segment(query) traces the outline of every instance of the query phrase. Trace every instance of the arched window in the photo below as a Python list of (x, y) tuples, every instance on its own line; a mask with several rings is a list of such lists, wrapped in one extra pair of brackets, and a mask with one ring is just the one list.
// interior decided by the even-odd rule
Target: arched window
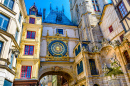
[(127, 63), (130, 63), (130, 55), (129, 57), (128, 51), (124, 51), (124, 56), (126, 59)]

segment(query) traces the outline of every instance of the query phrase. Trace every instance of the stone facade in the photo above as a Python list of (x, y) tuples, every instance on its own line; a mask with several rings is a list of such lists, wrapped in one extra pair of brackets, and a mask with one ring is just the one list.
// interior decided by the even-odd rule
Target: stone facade
[[(0, 82), (0, 86), (3, 86), (4, 81), (12, 84), (13, 80), (14, 81), (13, 85), (16, 86), (22, 85), (26, 86), (31, 85), (39, 85), (39, 81), (43, 79), (46, 75), (54, 75), (63, 76), (67, 80), (67, 84), (63, 85), (76, 86), (129, 86), (130, 84), (130, 42), (129, 19), (129, 12), (123, 16), (122, 21), (117, 11), (114, 7), (118, 6), (116, 1), (112, 0), (114, 5), (110, 4), (104, 0), (70, 0), (70, 10), (71, 14), (72, 22), (64, 15), (64, 7), (61, 12), (57, 9), (53, 10), (50, 4), (50, 12), (48, 16), (45, 16), (46, 11), (44, 8), (43, 17), (42, 21), (42, 14), (36, 8), (35, 3), (30, 9), (29, 16), (27, 16), (25, 6), (23, 0), (15, 0), (13, 10), (8, 9), (4, 4), (4, 0), (0, 0), (1, 11), (0, 16), (4, 19), (1, 21), (8, 21), (8, 17), (10, 19), (9, 22), (7, 31), (3, 31), (5, 30), (4, 26), (2, 27), (3, 23), (1, 23), (0, 30), (0, 49), (2, 44), (3, 45), (0, 51)], [(49, 86), (52, 86), (53, 82), (52, 76), (50, 76), (47, 80)], [(126, 7), (127, 11), (129, 11), (129, 7), (128, 3), (124, 0), (123, 1)], [(16, 41), (15, 36), (16, 30), (18, 30), (19, 34)], [(18, 22), (20, 17), (21, 22)], [(22, 21), (23, 23), (23, 31), (22, 28)], [(13, 63), (12, 63), (11, 56), (13, 59)], [(19, 16), (21, 12), (22, 17)], [(14, 56), (10, 54), (13, 52)], [(15, 29), (10, 29), (13, 27)], [(19, 43), (21, 39), (21, 44)], [(17, 64), (15, 63), (17, 59)], [(9, 65), (11, 62), (11, 66)]]
[[(8, 2), (10, 1), (5, 2), (5, 0), (0, 0), (0, 41), (2, 45), (0, 45), (2, 48), (0, 50), (0, 86), (5, 86), (9, 85), (11, 86), (14, 80), (16, 67), (16, 59), (18, 56), (18, 55), (20, 48), (19, 46), (20, 44), (22, 29), (22, 23), (24, 20), (25, 16), (27, 16), (27, 14), (24, 2), (23, 0), (15, 0), (11, 2), (12, 1)], [(10, 3), (10, 7), (9, 5)], [(2, 22), (4, 23), (1, 23)]]

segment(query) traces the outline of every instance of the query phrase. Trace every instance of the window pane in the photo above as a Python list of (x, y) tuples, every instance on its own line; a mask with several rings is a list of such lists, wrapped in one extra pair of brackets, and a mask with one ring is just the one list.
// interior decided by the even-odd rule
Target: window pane
[(0, 17), (0, 27), (1, 27), (3, 19), (4, 18)]
[(126, 59), (127, 63), (130, 63), (130, 57), (127, 51), (126, 52), (125, 50), (124, 55)]
[(27, 38), (31, 38), (31, 31), (27, 31)]
[(12, 82), (8, 81), (9, 80), (4, 80), (4, 85), (2, 86), (12, 86)]
[(21, 20), (22, 16), (20, 12), (19, 17), (19, 21), (21, 24)]
[(94, 11), (96, 11), (95, 5), (93, 5)]
[(9, 4), (9, 8), (12, 10), (14, 2), (13, 0), (10, 0)]
[(89, 59), (90, 68), (91, 74), (92, 75), (98, 75), (98, 73), (96, 69), (95, 60), (93, 59)]
[(118, 5), (118, 9), (122, 17), (124, 17), (127, 13), (127, 11), (125, 7), (123, 2), (122, 2)]
[(98, 4), (96, 7), (98, 12), (99, 10), (100, 12)]
[(31, 78), (31, 66), (28, 66), (27, 69), (27, 73), (26, 77), (29, 78)]
[(5, 7), (6, 5), (7, 7), (9, 0), (5, 0), (4, 3)]
[(34, 47), (35, 46), (30, 46), (30, 48), (29, 55), (33, 55)]
[(35, 39), (35, 32), (32, 32), (32, 37), (30, 38)]
[(0, 41), (0, 53), (1, 55), (2, 45), (3, 47), (3, 42)]
[(25, 48), (25, 55), (28, 55), (29, 53), (29, 46), (26, 45)]
[(35, 24), (35, 18), (30, 18), (29, 23), (34, 24)]
[(12, 69), (12, 66), (14, 54), (12, 52), (11, 57), (11, 61), (10, 62), (11, 64), (9, 66), (10, 69)]
[(31, 11), (31, 15), (35, 15), (37, 13), (35, 11)]
[(26, 78), (26, 66), (22, 66), (21, 77), (22, 78)]
[(9, 21), (5, 20), (4, 19), (3, 28), (2, 30), (6, 31), (7, 30), (8, 22)]
[(15, 37), (16, 42), (18, 38), (18, 30), (16, 30)]

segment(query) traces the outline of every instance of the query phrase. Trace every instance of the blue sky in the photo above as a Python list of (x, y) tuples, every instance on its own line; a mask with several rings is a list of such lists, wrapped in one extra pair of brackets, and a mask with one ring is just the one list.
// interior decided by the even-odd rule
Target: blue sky
[(25, 2), (26, 8), (28, 13), (29, 13), (29, 9), (34, 3), (34, 1), (36, 5), (39, 11), (40, 11), (40, 7), (42, 12), (44, 7), (45, 9), (46, 7), (46, 15), (48, 15), (50, 11), (50, 2), (51, 4), (53, 9), (55, 10), (56, 9), (56, 5), (60, 11), (61, 9), (62, 11), (62, 3), (64, 7), (65, 14), (70, 20), (71, 18), (70, 13), (70, 9), (69, 0), (24, 0)]
[[(46, 16), (49, 14), (50, 10), (50, 2), (51, 4), (53, 9), (55, 10), (57, 6), (60, 11), (62, 8), (62, 4), (64, 7), (65, 14), (71, 21), (70, 7), (69, 0), (24, 0), (25, 2), (26, 8), (28, 13), (29, 13), (29, 9), (34, 3), (34, 1), (36, 5), (39, 11), (40, 11), (40, 7), (42, 12), (43, 12), (43, 8), (46, 8)], [(111, 1), (112, 0), (108, 0), (109, 4)]]

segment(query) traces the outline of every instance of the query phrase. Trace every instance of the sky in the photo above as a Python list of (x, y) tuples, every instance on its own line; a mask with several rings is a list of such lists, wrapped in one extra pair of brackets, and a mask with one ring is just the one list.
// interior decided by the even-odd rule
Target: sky
[(46, 16), (49, 14), (50, 10), (50, 2), (52, 6), (52, 10), (53, 8), (55, 10), (57, 6), (58, 8), (58, 10), (62, 10), (62, 4), (64, 7), (64, 12), (67, 17), (67, 19), (68, 17), (70, 21), (71, 19), (71, 18), (70, 14), (71, 16), (70, 11), (70, 7), (69, 0), (24, 0), (25, 2), (27, 13), (29, 13), (29, 9), (34, 3), (35, 1), (35, 4), (38, 10), (40, 11), (40, 7), (42, 12), (43, 12), (43, 8), (46, 8)]
[[(55, 10), (57, 6), (59, 10), (62, 10), (62, 4), (64, 7), (64, 12), (68, 19), (71, 20), (70, 7), (70, 5), (69, 0), (24, 0), (25, 2), (27, 13), (29, 13), (29, 9), (34, 3), (35, 1), (35, 5), (36, 5), (38, 10), (40, 11), (40, 8), (43, 13), (43, 8), (46, 8), (46, 16), (49, 14), (50, 10), (50, 2), (54, 11)], [(111, 3), (111, 0), (108, 0), (109, 3)]]

